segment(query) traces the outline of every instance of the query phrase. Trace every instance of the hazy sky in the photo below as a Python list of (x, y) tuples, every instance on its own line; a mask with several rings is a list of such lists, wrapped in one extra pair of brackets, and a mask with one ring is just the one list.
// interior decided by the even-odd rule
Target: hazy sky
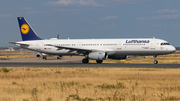
[(19, 26), (17, 21), (17, 17), (25, 17), (26, 19), (41, 38), (46, 39), (57, 37), (57, 34), (60, 34), (60, 38), (80, 39), (87, 38), (85, 39), (98, 38), (150, 38), (154, 37), (166, 40), (171, 44), (175, 46), (180, 46), (180, 0), (1, 0), (0, 5), (0, 47), (7, 46), (14, 46), (5, 42), (14, 42), (22, 40), (20, 34)]

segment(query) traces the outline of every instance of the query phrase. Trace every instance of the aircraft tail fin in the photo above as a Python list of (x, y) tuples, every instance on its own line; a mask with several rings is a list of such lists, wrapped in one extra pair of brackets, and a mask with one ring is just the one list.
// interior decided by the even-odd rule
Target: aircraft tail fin
[(34, 40), (43, 40), (39, 37), (38, 36), (29, 24), (24, 17), (17, 17), (18, 21), (21, 34), (22, 38), (23, 41)]

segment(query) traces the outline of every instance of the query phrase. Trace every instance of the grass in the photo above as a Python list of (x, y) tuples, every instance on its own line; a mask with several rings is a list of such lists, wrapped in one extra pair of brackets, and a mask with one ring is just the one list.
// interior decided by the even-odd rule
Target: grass
[[(135, 101), (136, 100), (180, 100), (180, 80), (179, 82), (180, 76), (180, 69), (160, 68), (118, 68), (110, 67), (102, 68), (104, 67), (99, 68), (87, 67), (55, 67), (15, 67), (17, 68), (11, 67), (6, 68), (10, 71), (5, 75), (1, 67), (0, 78), (0, 101), (66, 101), (110, 101), (131, 100)], [(58, 70), (61, 73), (57, 73)]]
[(28, 58), (32, 58), (36, 57), (36, 54), (34, 53), (25, 52), (13, 51), (0, 51), (0, 57), (8, 57), (21, 58), (25, 57)]
[[(171, 100), (180, 100), (180, 69), (164, 68), (131, 68), (133, 67), (125, 68), (120, 68), (108, 67), (104, 68), (94, 67), (60, 67), (16, 67), (9, 67), (5, 68), (0, 68), (0, 101), (122, 101), (127, 100), (132, 101), (139, 100), (137, 101), (146, 100), (160, 100), (164, 101)], [(157, 57), (159, 63), (180, 63), (180, 54), (171, 54), (167, 55), (161, 55)], [(29, 57), (27, 58), (35, 57), (35, 53), (23, 53), (15, 51), (13, 52), (8, 52), (0, 51), (1, 56), (6, 56), (18, 58), (22, 58), (24, 56)], [(153, 57), (151, 56), (146, 57), (142, 56), (136, 57), (130, 57), (127, 59), (132, 60), (132, 63), (153, 63)], [(120, 63), (120, 60), (105, 60), (104, 63)], [(94, 60), (90, 62), (95, 62)]]

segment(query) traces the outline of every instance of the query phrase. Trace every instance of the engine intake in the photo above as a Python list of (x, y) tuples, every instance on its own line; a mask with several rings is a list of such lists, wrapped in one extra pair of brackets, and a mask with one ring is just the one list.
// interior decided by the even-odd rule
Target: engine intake
[(36, 53), (36, 57), (39, 57), (37, 58), (41, 57), (41, 54), (40, 53)]

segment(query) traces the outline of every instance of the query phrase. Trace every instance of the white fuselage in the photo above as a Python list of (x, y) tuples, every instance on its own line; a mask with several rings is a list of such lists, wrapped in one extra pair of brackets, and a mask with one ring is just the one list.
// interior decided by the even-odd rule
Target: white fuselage
[[(95, 51), (102, 51), (107, 52), (107, 55), (160, 55), (172, 53), (175, 51), (175, 46), (174, 48), (171, 44), (170, 46), (167, 41), (161, 39), (147, 38), (144, 38), (140, 39), (74, 39), (48, 40), (44, 40), (26, 41), (21, 41), (16, 43), (25, 44), (29, 44), (29, 46), (25, 46), (17, 44), (15, 44), (15, 45), (31, 50), (43, 53), (55, 55), (86, 55), (84, 54), (80, 54), (76, 51), (71, 50), (67, 49), (60, 49), (54, 46), (59, 46), (71, 48), (81, 49), (85, 49)], [(50, 44), (53, 45), (53, 46), (48, 45)]]

